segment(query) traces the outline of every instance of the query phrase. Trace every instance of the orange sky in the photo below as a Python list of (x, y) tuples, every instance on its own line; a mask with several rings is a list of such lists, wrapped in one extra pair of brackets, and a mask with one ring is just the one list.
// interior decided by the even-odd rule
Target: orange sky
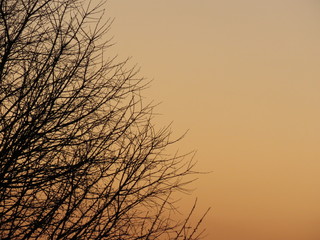
[(108, 0), (107, 15), (116, 18), (109, 35), (113, 35), (116, 46), (112, 49), (122, 58), (132, 55), (132, 62), (141, 66), (141, 75), (154, 80), (146, 94), (157, 102), (163, 102), (157, 109), (162, 115), (158, 117), (159, 124), (173, 122), (173, 129), (177, 136), (189, 128), (188, 136), (175, 146), (183, 150), (197, 149), (198, 170), (211, 170), (212, 173), (201, 177), (197, 183), (197, 189), (189, 199), (199, 196), (200, 212), (209, 206), (213, 207), (205, 224), (208, 230), (206, 240), (320, 240), (320, 234), (320, 70), (320, 2), (316, 0), (131, 0)]

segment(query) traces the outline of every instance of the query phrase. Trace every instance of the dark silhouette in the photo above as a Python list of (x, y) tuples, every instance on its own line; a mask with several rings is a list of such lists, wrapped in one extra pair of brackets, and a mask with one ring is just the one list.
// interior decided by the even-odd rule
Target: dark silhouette
[(170, 128), (156, 130), (151, 121), (153, 105), (143, 105), (140, 92), (146, 85), (143, 80), (138, 78), (135, 70), (126, 68), (126, 61), (115, 63), (115, 58), (108, 58), (109, 41), (105, 41), (105, 33), (109, 30), (110, 22), (104, 20), (102, 3), (92, 6), (90, 1), (70, 0), (0, 0), (0, 239), (131, 239), (199, 239), (198, 227), (202, 219), (191, 227), (189, 223), (193, 207), (186, 219), (179, 221), (172, 216), (175, 211), (175, 203), (172, 193), (182, 190), (191, 178), (184, 180), (186, 176), (193, 174), (193, 161), (185, 160), (184, 156), (168, 156), (165, 151), (167, 146), (175, 142), (169, 139)]

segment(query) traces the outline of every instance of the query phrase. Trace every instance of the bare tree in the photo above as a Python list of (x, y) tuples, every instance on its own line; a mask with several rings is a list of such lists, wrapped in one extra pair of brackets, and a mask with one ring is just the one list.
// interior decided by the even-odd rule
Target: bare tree
[(171, 194), (184, 188), (190, 178), (184, 180), (186, 176), (193, 174), (194, 163), (183, 156), (172, 156), (165, 154), (166, 147), (176, 141), (169, 140), (170, 128), (156, 130), (151, 121), (153, 106), (142, 103), (140, 92), (147, 86), (142, 79), (136, 77), (136, 70), (126, 67), (126, 61), (115, 63), (115, 58), (106, 57), (110, 44), (104, 37), (110, 26), (110, 20), (105, 21), (102, 3), (93, 6), (88, 0), (0, 0), (0, 239), (131, 239), (199, 239), (198, 228), (200, 221), (192, 227), (188, 223), (194, 207), (185, 220), (178, 221), (171, 216), (176, 207)]

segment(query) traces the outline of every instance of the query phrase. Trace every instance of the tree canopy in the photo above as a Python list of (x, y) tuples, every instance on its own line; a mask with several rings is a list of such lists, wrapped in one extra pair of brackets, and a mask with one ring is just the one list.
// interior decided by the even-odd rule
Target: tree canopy
[(182, 155), (167, 155), (166, 147), (176, 141), (170, 139), (170, 127), (157, 129), (152, 121), (154, 105), (143, 103), (141, 93), (148, 83), (138, 77), (136, 69), (127, 67), (127, 61), (119, 61), (114, 57), (108, 55), (110, 41), (105, 39), (111, 21), (106, 19), (103, 2), (95, 4), (91, 1), (71, 0), (0, 0), (0, 239), (106, 239), (110, 240), (159, 239), (199, 239), (198, 227), (202, 219), (192, 226), (188, 224), (194, 207), (184, 220), (178, 220), (172, 216), (176, 208), (175, 200), (171, 194), (182, 189), (193, 178), (184, 178), (193, 173), (194, 162)]

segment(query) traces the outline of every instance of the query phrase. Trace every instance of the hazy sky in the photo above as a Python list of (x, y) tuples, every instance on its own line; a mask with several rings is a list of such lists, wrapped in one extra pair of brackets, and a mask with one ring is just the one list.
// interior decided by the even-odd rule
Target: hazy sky
[(320, 240), (320, 57), (320, 0), (108, 0), (107, 15), (116, 19), (109, 34), (117, 45), (112, 49), (122, 58), (132, 56), (132, 62), (141, 67), (141, 75), (154, 80), (146, 93), (149, 98), (162, 103), (157, 109), (162, 115), (158, 117), (159, 125), (173, 121), (173, 129), (177, 135), (190, 130), (185, 139), (175, 146), (185, 151), (197, 149), (198, 169), (213, 173), (199, 177), (196, 191), (185, 199), (199, 198), (200, 212), (209, 206), (213, 208), (205, 224), (208, 233), (207, 240)]

